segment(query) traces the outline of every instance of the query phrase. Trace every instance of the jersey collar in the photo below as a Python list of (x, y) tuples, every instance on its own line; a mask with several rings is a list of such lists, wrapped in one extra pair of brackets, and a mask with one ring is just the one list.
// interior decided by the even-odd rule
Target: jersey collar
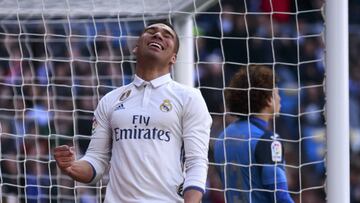
[(267, 129), (268, 127), (268, 122), (264, 120), (257, 117), (251, 116), (250, 118), (250, 122), (263, 129)]
[(134, 78), (133, 83), (136, 87), (139, 87), (145, 84), (151, 83), (150, 84), (155, 88), (156, 88), (171, 81), (172, 80), (169, 72), (168, 74), (166, 74), (150, 81), (151, 82), (148, 82), (144, 80), (135, 74)]

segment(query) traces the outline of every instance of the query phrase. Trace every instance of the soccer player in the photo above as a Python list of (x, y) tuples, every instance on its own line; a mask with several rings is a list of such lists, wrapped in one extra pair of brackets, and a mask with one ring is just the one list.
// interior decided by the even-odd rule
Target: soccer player
[(92, 138), (86, 153), (80, 160), (75, 160), (73, 148), (65, 145), (57, 147), (54, 151), (54, 157), (60, 169), (78, 182), (90, 183), (98, 181), (109, 167), (109, 179), (105, 199), (107, 203), (121, 202), (144, 203), (165, 203), (174, 202), (197, 203), (201, 201), (204, 192), (208, 166), (208, 154), (209, 136), (212, 120), (199, 90), (182, 85), (172, 80), (170, 76), (170, 69), (176, 60), (179, 47), (179, 39), (172, 26), (165, 23), (155, 23), (146, 27), (140, 36), (133, 51), (137, 59), (135, 79), (128, 85), (113, 90), (101, 99), (94, 113), (93, 129)]
[(232, 203), (238, 202), (267, 203), (275, 202), (280, 203), (292, 203), (293, 201), (288, 192), (286, 175), (284, 167), (283, 147), (278, 135), (268, 128), (271, 120), (280, 110), (280, 99), (278, 90), (275, 86), (275, 81), (272, 69), (265, 66), (248, 66), (250, 67), (240, 69), (233, 77), (229, 86), (232, 88), (226, 91), (226, 100), (229, 111), (235, 113), (239, 118), (228, 126), (220, 136), (214, 145), (214, 157), (216, 162), (220, 164), (220, 169), (222, 181), (227, 190), (226, 193), (227, 202)]

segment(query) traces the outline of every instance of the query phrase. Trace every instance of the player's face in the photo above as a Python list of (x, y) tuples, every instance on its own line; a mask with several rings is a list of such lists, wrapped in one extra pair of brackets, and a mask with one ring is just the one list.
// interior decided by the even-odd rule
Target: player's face
[(279, 89), (277, 88), (275, 88), (273, 92), (273, 99), (274, 109), (274, 113), (277, 114), (280, 112), (281, 106), (281, 99), (279, 93)]
[(176, 44), (177, 40), (175, 32), (167, 25), (161, 23), (157, 23), (149, 26), (143, 32), (138, 41), (137, 47), (135, 48), (134, 53), (139, 56), (139, 55), (150, 55), (166, 63), (174, 64), (176, 60)]

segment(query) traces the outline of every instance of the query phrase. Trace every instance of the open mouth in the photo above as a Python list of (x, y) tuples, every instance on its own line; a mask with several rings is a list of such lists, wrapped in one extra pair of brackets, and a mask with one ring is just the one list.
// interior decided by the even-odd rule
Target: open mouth
[(155, 47), (161, 50), (164, 50), (163, 46), (160, 44), (156, 42), (150, 42), (148, 45), (152, 47)]

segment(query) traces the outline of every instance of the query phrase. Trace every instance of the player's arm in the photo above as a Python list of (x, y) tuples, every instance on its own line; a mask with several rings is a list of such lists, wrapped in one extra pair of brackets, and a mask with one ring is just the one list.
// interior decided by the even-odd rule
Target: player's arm
[[(280, 183), (266, 185), (266, 189), (273, 190), (277, 189), (276, 190), (276, 202), (279, 203), (294, 203), (290, 195), (287, 191), (288, 191), (288, 187), (286, 182), (278, 182)], [(275, 187), (276, 185), (276, 189)]]
[(200, 203), (201, 199), (202, 199), (203, 193), (195, 189), (195, 190), (190, 188), (188, 189), (184, 192), (184, 203)]
[(283, 203), (292, 203), (294, 202), (289, 194), (288, 189), (285, 169), (283, 168), (284, 160), (283, 153), (284, 151), (281, 142), (270, 139), (271, 134), (266, 134), (261, 138), (264, 140), (259, 140), (256, 146), (255, 152), (256, 162), (260, 164), (265, 164), (262, 167), (261, 173), (262, 181), (266, 189), (271, 190), (276, 190), (275, 194), (276, 198), (276, 202)]
[(62, 146), (55, 148), (54, 152), (54, 156), (57, 163), (60, 169), (74, 179), (74, 180), (85, 183), (94, 183), (98, 181), (102, 176), (106, 169), (109, 164), (110, 157), (111, 143), (111, 131), (109, 123), (109, 119), (107, 117), (107, 102), (105, 97), (101, 99), (94, 114), (93, 126), (91, 140), (88, 147), (87, 151), (84, 157), (79, 160), (75, 161), (75, 155), (73, 149), (68, 146)]
[(91, 182), (94, 183), (98, 181), (102, 176), (108, 167), (109, 166), (111, 150), (112, 146), (112, 133), (111, 129), (108, 115), (110, 114), (109, 103), (111, 103), (110, 99), (111, 99), (109, 95), (105, 95), (100, 101), (94, 113), (93, 126), (91, 139), (87, 150), (85, 156), (80, 159), (82, 165), (88, 163), (87, 168), (87, 172), (93, 171), (91, 178)]
[(75, 161), (75, 154), (73, 148), (66, 145), (61, 145), (63, 146), (59, 146), (54, 149), (54, 157), (56, 161), (58, 166), (61, 170), (63, 172), (68, 175), (75, 180), (80, 182), (87, 183), (91, 182), (92, 179), (94, 175), (94, 171), (92, 166), (86, 161), (81, 160), (77, 161)]
[(200, 202), (202, 196), (205, 191), (205, 187), (208, 167), (208, 152), (210, 133), (210, 129), (212, 121), (204, 100), (201, 95), (200, 91), (196, 90), (187, 99), (184, 106), (185, 106), (182, 122), (183, 126), (183, 136), (185, 155), (185, 170), (184, 193), (185, 202)]

